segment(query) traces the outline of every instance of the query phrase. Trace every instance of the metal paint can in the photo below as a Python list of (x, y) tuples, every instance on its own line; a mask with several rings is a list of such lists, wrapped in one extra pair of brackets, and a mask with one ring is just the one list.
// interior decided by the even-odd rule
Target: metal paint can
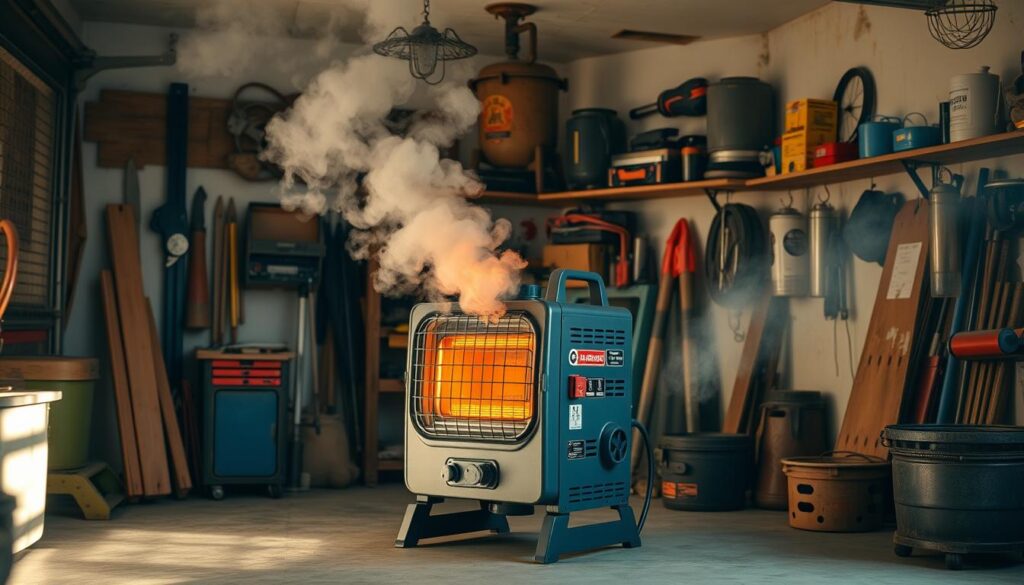
[(835, 208), (826, 202), (819, 202), (812, 207), (809, 216), (809, 295), (815, 297), (825, 297), (828, 291), (827, 256), (828, 244), (836, 227), (837, 218)]
[(950, 103), (950, 141), (952, 142), (989, 135), (996, 132), (996, 118), (1000, 96), (999, 76), (989, 73), (989, 67), (983, 65), (978, 72), (953, 76), (950, 81), (949, 99)]
[(933, 298), (956, 297), (960, 294), (961, 267), (959, 227), (960, 195), (959, 188), (955, 185), (946, 183), (937, 183), (930, 193), (929, 215), (931, 267), (931, 284), (930, 293)]
[(859, 158), (867, 158), (892, 153), (892, 140), (894, 132), (903, 126), (900, 118), (885, 116), (875, 116), (871, 121), (860, 124), (858, 133)]
[(771, 216), (769, 224), (772, 252), (771, 274), (773, 294), (777, 296), (807, 296), (809, 286), (809, 258), (808, 227), (806, 217), (788, 205)]

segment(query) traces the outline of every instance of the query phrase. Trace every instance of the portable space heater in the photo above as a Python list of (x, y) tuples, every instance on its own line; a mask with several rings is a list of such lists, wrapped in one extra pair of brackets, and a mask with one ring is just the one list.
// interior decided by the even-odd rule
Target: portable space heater
[[(638, 525), (628, 501), (630, 488), (631, 360), (632, 315), (626, 309), (609, 306), (602, 278), (591, 272), (556, 270), (551, 276), (544, 300), (537, 285), (523, 286), (519, 298), (508, 303), (508, 312), (493, 324), (460, 312), (457, 303), (422, 303), (412, 309), (406, 381), (405, 483), (418, 499), (408, 508), (395, 545), (402, 548), (416, 546), (420, 539), (487, 530), (503, 534), (509, 531), (506, 515), (531, 515), (536, 504), (547, 508), (534, 559), (549, 564), (563, 554), (616, 544), (637, 548), (649, 498)], [(617, 511), (619, 520), (569, 528), (571, 512), (604, 507)], [(478, 500), (480, 509), (431, 516), (431, 508), (446, 498)], [(566, 280), (580, 280), (588, 283), (591, 304), (571, 303), (566, 294)]]

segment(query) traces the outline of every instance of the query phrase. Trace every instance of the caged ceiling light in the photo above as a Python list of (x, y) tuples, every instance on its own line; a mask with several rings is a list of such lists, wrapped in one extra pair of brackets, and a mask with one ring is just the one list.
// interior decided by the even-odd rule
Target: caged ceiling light
[[(442, 34), (429, 23), (430, 0), (424, 0), (423, 23), (413, 29), (411, 33), (402, 27), (395, 28), (386, 39), (373, 46), (374, 53), (384, 56), (408, 60), (411, 75), (432, 85), (439, 83), (444, 78), (445, 68), (444, 61), (460, 59), (474, 56), (478, 52), (475, 47), (463, 41), (452, 28), (446, 28)], [(440, 61), (440, 76), (432, 79), (437, 69)]]

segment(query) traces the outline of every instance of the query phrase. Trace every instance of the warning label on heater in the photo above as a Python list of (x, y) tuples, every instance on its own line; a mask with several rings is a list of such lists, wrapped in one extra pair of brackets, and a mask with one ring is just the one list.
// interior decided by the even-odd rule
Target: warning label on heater
[(569, 364), (575, 366), (602, 366), (606, 365), (606, 351), (602, 350), (571, 349), (569, 353)]
[(585, 441), (581, 440), (568, 441), (568, 451), (567, 456), (569, 460), (578, 459), (582, 459), (586, 457), (585, 450)]
[(569, 430), (581, 430), (583, 425), (582, 404), (571, 404), (569, 412)]

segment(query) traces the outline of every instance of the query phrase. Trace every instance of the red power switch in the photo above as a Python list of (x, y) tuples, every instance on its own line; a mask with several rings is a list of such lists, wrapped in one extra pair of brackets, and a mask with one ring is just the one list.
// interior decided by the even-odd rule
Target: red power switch
[(569, 375), (569, 398), (573, 399), (580, 398), (584, 398), (586, 395), (588, 382), (586, 377), (578, 375)]

